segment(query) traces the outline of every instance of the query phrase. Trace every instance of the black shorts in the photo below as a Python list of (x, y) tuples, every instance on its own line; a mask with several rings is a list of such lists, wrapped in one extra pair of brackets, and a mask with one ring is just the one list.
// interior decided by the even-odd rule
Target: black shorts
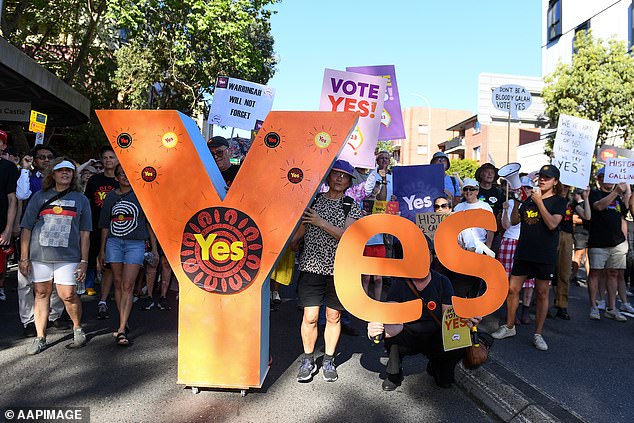
[(319, 306), (324, 305), (329, 308), (340, 311), (345, 310), (337, 297), (334, 284), (334, 280), (332, 275), (323, 275), (306, 272), (301, 272), (298, 281), (298, 305), (304, 307)]
[(532, 278), (540, 280), (552, 280), (555, 269), (555, 264), (547, 264), (528, 261), (515, 258), (513, 264), (511, 275), (514, 276), (527, 276), (527, 279)]
[(576, 228), (573, 234), (574, 244), (574, 250), (582, 250), (587, 248), (588, 241), (589, 235), (589, 231), (582, 227)]

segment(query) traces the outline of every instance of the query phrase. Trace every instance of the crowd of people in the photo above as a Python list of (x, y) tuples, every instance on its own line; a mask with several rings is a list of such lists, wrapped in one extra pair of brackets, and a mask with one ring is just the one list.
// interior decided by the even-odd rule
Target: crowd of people
[[(100, 157), (80, 164), (44, 145), (37, 145), (29, 154), (20, 155), (8, 146), (6, 133), (0, 131), (0, 178), (4, 192), (0, 196), (0, 300), (7, 300), (3, 290), (8, 257), (17, 263), (19, 315), (26, 337), (34, 337), (26, 352), (31, 356), (46, 350), (46, 328), (73, 329), (71, 348), (81, 348), (87, 341), (81, 326), (82, 304), (79, 294), (97, 298), (96, 318), (110, 319), (109, 299), (113, 288), (118, 318), (113, 341), (123, 347), (131, 344), (128, 321), (138, 298), (138, 310), (170, 310), (168, 294), (173, 274), (129, 181), (111, 146), (102, 147)], [(433, 200), (434, 212), (447, 213), (478, 209), (494, 214), (499, 226), (495, 231), (472, 227), (461, 232), (458, 241), (462, 248), (477, 253), (494, 254), (506, 270), (509, 281), (505, 323), (491, 335), (498, 340), (514, 336), (518, 325), (533, 325), (529, 312), (534, 295), (536, 303), (534, 345), (540, 351), (549, 349), (542, 332), (554, 298), (555, 316), (568, 321), (568, 285), (584, 283), (577, 271), (586, 266), (590, 320), (604, 318), (625, 322), (622, 312), (634, 313), (628, 298), (628, 282), (631, 277), (631, 236), (633, 199), (629, 185), (604, 183), (604, 169), (596, 172), (596, 186), (573, 188), (562, 185), (558, 168), (548, 164), (532, 174), (521, 174), (521, 188), (513, 189), (490, 162), (479, 167), (471, 179), (449, 174), (450, 157), (438, 151), (430, 161), (445, 168), (444, 194)], [(314, 351), (320, 325), (324, 325), (325, 355), (321, 364), (324, 379), (332, 383), (338, 379), (335, 354), (341, 333), (357, 335), (336, 293), (333, 280), (334, 260), (338, 242), (347, 227), (365, 215), (363, 200), (394, 200), (390, 152), (378, 151), (375, 169), (355, 168), (346, 161), (336, 160), (323, 186), (304, 214), (286, 252), (271, 276), (271, 305), (280, 304), (279, 283), (291, 283), (293, 270), (297, 269), (297, 299), (303, 314), (300, 329), (303, 351), (297, 381), (308, 382), (319, 372)], [(444, 352), (439, 321), (454, 296), (474, 298), (486, 291), (486, 281), (446, 269), (434, 255), (433, 243), (428, 236), (431, 264), (429, 274), (422, 278), (400, 279), (365, 274), (361, 282), (366, 293), (377, 300), (402, 302), (418, 299), (442, 306), (424, 311), (418, 320), (397, 325), (368, 321), (367, 334), (372, 340), (383, 339), (388, 360), (384, 391), (394, 390), (403, 381), (402, 360), (405, 355), (422, 353), (429, 358), (427, 370), (438, 386), (449, 387), (454, 381), (454, 367), (464, 354), (463, 350)], [(231, 162), (229, 141), (217, 135), (208, 141), (209, 150), (229, 189), (240, 168)], [(369, 238), (363, 254), (374, 257), (402, 258), (399, 240), (386, 232)], [(481, 316), (468, 320), (468, 326), (479, 324)]]

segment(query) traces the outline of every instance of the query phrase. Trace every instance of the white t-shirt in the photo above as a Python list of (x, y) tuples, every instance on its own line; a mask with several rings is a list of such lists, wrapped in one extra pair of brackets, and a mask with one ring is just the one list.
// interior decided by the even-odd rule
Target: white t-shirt
[[(476, 248), (476, 240), (486, 244), (487, 230), (483, 228), (470, 228), (462, 231), (458, 237), (460, 245), (465, 249)], [(487, 210), (493, 214), (491, 206), (483, 201), (477, 201), (474, 203), (461, 202), (454, 207), (454, 212), (469, 210), (480, 209)]]
[[(504, 232), (503, 237), (515, 240), (519, 240), (521, 222), (517, 224), (511, 226)], [(503, 217), (507, 216), (510, 222), (512, 211), (516, 200), (510, 199), (508, 201), (509, 205), (507, 210), (503, 210)]]

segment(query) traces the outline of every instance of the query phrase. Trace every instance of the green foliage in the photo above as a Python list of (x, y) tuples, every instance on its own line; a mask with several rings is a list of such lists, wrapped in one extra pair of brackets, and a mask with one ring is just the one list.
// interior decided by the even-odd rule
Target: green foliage
[[(622, 135), (629, 149), (632, 145), (631, 137), (634, 132), (634, 58), (628, 54), (626, 43), (613, 38), (605, 42), (600, 39), (594, 39), (591, 33), (580, 32), (576, 35), (575, 44), (576, 53), (570, 65), (559, 63), (554, 72), (545, 78), (546, 86), (543, 91), (543, 96), (546, 107), (546, 114), (555, 127), (560, 114), (565, 114), (601, 122), (597, 143), (602, 146), (610, 136)], [(548, 146), (549, 151), (552, 147), (552, 138)]]
[(457, 172), (461, 179), (468, 177), (470, 178), (474, 178), (475, 172), (480, 165), (476, 160), (470, 159), (452, 159), (450, 167), (448, 171), (448, 175), (452, 175)]

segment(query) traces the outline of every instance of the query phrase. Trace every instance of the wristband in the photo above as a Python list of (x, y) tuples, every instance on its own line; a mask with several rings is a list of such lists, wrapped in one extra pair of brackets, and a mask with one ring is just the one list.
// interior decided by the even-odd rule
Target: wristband
[(20, 259), (20, 262), (28, 262), (31, 260), (27, 258), (28, 259)]
[(83, 259), (79, 261), (81, 262), (79, 263), (86, 263), (87, 265), (88, 261)]

